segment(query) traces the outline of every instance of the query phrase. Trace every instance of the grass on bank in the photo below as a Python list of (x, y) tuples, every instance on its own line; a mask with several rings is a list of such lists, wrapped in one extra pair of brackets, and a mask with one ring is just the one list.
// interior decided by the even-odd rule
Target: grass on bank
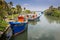
[[(4, 31), (8, 24), (6, 21), (2, 20), (0, 20), (0, 31)], [(13, 14), (13, 18), (19, 17), (18, 16), (18, 14)], [(12, 19), (12, 15), (10, 15), (6, 18)]]
[(7, 27), (8, 23), (5, 21), (0, 20), (0, 31), (5, 31), (3, 30)]

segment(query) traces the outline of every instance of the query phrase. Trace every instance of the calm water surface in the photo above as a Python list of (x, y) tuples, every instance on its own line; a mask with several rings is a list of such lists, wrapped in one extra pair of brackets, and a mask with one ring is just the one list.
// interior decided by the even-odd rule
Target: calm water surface
[(55, 18), (56, 19), (52, 18), (51, 19), (48, 17), (44, 16), (44, 14), (42, 14), (40, 18), (40, 21), (35, 22), (37, 21), (33, 22), (35, 21), (29, 23), (28, 30), (28, 40), (60, 40), (60, 20), (59, 20)]
[(44, 16), (45, 15), (40, 13), (40, 12), (36, 12), (41, 14), (40, 20), (39, 18), (37, 21), (29, 21), (28, 28), (29, 29), (25, 32), (11, 39), (16, 40), (60, 40), (60, 20), (59, 20), (52, 18), (51, 18)]

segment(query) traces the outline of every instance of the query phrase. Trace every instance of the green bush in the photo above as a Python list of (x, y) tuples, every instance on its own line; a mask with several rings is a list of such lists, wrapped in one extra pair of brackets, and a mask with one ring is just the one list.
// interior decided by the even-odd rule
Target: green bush
[(60, 10), (59, 10), (56, 8), (51, 8), (53, 9), (49, 9), (45, 10), (45, 15), (50, 16), (56, 17), (60, 17)]
[(25, 10), (25, 13), (31, 13), (31, 11), (29, 10)]
[(3, 30), (7, 27), (8, 23), (5, 21), (0, 20), (0, 31), (5, 31)]

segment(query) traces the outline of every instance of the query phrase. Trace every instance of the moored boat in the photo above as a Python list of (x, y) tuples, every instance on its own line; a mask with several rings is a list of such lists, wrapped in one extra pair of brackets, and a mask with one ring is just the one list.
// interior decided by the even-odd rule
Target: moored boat
[(16, 22), (9, 22), (9, 23), (14, 35), (16, 35), (22, 32), (26, 29), (28, 25), (28, 21), (26, 20), (24, 16), (20, 15), (19, 17), (18, 15), (18, 21)]
[(40, 15), (38, 14), (27, 14), (26, 17), (28, 20), (29, 21), (31, 21), (36, 20), (40, 18)]

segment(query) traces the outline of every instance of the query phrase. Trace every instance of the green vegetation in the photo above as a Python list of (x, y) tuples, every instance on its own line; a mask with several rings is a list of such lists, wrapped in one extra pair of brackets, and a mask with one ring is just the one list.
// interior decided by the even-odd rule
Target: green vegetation
[(22, 9), (20, 5), (16, 5), (16, 7), (13, 7), (13, 2), (9, 2), (8, 4), (5, 0), (0, 0), (0, 31), (4, 31), (4, 30), (7, 26), (8, 24), (5, 19), (7, 18), (5, 17), (10, 18), (12, 18), (12, 15), (14, 17), (18, 16), (18, 13), (19, 15), (22, 11)]
[(4, 20), (4, 17), (8, 15), (7, 14), (8, 7), (6, 2), (2, 0), (0, 0), (0, 20)]
[(5, 31), (3, 30), (7, 27), (8, 23), (6, 21), (0, 20), (0, 31)]
[(25, 13), (31, 13), (31, 11), (29, 10), (25, 10)]
[(20, 5), (16, 5), (16, 7), (13, 7), (13, 2), (9, 2), (8, 4), (5, 0), (0, 0), (0, 20), (4, 20), (5, 15), (6, 16), (8, 16), (6, 17), (11, 16), (15, 14), (20, 14), (22, 11), (22, 9)]
[(5, 16), (9, 15), (7, 14), (8, 12), (6, 11), (10, 8), (8, 8), (8, 4), (3, 0), (0, 0), (0, 31), (3, 31), (7, 26), (8, 25), (5, 20)]
[[(13, 14), (13, 18), (19, 17), (18, 16), (19, 14)], [(12, 15), (9, 15), (8, 18), (11, 19), (12, 17)]]
[(45, 10), (45, 15), (49, 16), (56, 17), (60, 18), (60, 7), (56, 8), (52, 6), (50, 6), (49, 9)]
[(5, 28), (5, 26), (6, 28), (8, 24), (7, 24), (5, 19), (13, 19), (17, 17), (21, 12), (28, 13), (32, 12), (31, 11), (26, 9), (24, 6), (24, 11), (22, 11), (22, 9), (21, 5), (17, 4), (16, 7), (13, 7), (13, 2), (9, 2), (8, 4), (5, 0), (0, 0), (0, 30), (4, 30)]
[(22, 11), (22, 9), (20, 5), (16, 5), (17, 13), (21, 13)]

